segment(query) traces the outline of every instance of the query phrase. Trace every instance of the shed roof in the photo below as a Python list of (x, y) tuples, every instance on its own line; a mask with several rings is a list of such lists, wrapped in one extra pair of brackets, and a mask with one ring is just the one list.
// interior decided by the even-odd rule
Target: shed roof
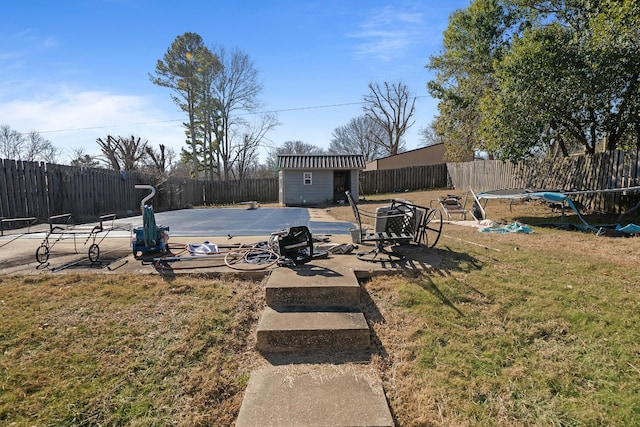
[(278, 169), (303, 169), (307, 170), (316, 169), (344, 170), (359, 169), (364, 169), (366, 166), (364, 157), (361, 155), (278, 155)]

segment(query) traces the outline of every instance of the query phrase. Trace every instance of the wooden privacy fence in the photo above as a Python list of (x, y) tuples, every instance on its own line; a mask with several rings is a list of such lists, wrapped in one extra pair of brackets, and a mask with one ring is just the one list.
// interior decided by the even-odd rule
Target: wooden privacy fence
[(397, 169), (366, 171), (361, 172), (360, 177), (360, 194), (388, 193), (410, 190), (445, 188), (447, 187), (447, 164), (443, 164), (408, 167)]
[(203, 204), (208, 205), (218, 205), (231, 204), (245, 201), (274, 202), (278, 201), (279, 182), (277, 177), (272, 178), (250, 179), (227, 181), (211, 181), (203, 183)]
[[(263, 203), (278, 201), (278, 177), (228, 181), (200, 181), (173, 177), (158, 183), (155, 177), (135, 172), (124, 172), (22, 161), (0, 160), (0, 218), (35, 217), (44, 222), (52, 215), (71, 213), (77, 221), (92, 220), (103, 214), (112, 213), (122, 216), (140, 213), (140, 202), (147, 193), (135, 189), (136, 184), (154, 185), (157, 190), (156, 197), (151, 201), (156, 211), (203, 205), (222, 205), (254, 200)], [(364, 171), (360, 173), (360, 194), (369, 194), (441, 188), (472, 189), (477, 192), (501, 189), (514, 189), (597, 190), (640, 186), (639, 151), (616, 151), (587, 156), (578, 156), (559, 159), (537, 159), (516, 163), (496, 161), (479, 161), (410, 167), (390, 170)], [(640, 192), (632, 194), (612, 193), (580, 196), (574, 198), (589, 209), (616, 212), (634, 205), (640, 197)]]
[[(520, 189), (574, 191), (615, 189), (640, 186), (640, 158), (638, 150), (632, 151), (615, 151), (590, 155), (574, 156), (557, 159), (533, 159), (515, 163), (496, 160), (446, 164), (454, 188), (462, 190), (472, 189), (476, 192), (504, 189)], [(588, 194), (580, 195), (571, 198), (580, 202), (588, 209), (613, 212), (619, 212), (636, 204), (640, 197), (640, 192), (626, 194), (622, 193)]]
[(134, 189), (135, 184), (149, 183), (143, 174), (129, 173), (121, 173), (113, 170), (84, 168), (34, 162), (7, 160), (0, 160), (0, 217), (7, 218), (34, 217), (44, 222), (51, 216), (70, 212), (77, 220), (93, 218), (106, 213), (115, 213), (119, 214), (139, 212), (140, 191)]
[(34, 217), (41, 221), (47, 221), (50, 216), (69, 213), (78, 221), (91, 220), (107, 213), (116, 213), (119, 217), (140, 213), (140, 202), (148, 193), (134, 188), (136, 184), (154, 185), (158, 191), (151, 202), (157, 211), (209, 204), (228, 204), (249, 200), (255, 200), (261, 202), (277, 202), (278, 192), (278, 178), (242, 180), (244, 181), (206, 182), (188, 179), (170, 178), (158, 184), (155, 177), (137, 172), (123, 172), (104, 169), (85, 168), (34, 162), (7, 160), (0, 160), (0, 218), (15, 218)]

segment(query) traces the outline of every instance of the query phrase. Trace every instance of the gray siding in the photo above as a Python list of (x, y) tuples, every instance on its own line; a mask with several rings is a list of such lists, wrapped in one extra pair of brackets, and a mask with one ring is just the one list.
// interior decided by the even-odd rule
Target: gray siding
[(278, 171), (279, 185), (278, 200), (280, 205), (284, 205), (285, 204), (284, 195), (284, 190), (285, 174), (283, 170)]
[[(281, 172), (283, 177), (282, 182), (282, 203), (286, 205), (309, 205), (331, 203), (333, 196), (333, 170), (311, 170), (307, 171), (299, 170), (285, 170)], [(312, 185), (304, 185), (303, 180), (304, 172), (312, 172)]]
[(354, 200), (358, 201), (359, 199), (359, 171), (357, 170), (353, 170), (351, 171), (350, 182), (350, 192)]

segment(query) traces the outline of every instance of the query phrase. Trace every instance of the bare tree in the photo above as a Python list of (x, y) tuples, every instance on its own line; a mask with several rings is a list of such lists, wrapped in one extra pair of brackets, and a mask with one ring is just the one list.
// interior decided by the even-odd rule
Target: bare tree
[(117, 144), (117, 140), (110, 135), (108, 135), (105, 141), (101, 138), (97, 138), (96, 142), (100, 147), (102, 154), (100, 161), (106, 164), (108, 168), (115, 170), (121, 170), (120, 162), (118, 157)]
[(283, 155), (287, 154), (296, 155), (308, 154), (312, 155), (317, 154), (323, 154), (324, 150), (321, 148), (311, 144), (305, 143), (302, 141), (299, 140), (295, 141), (287, 141), (282, 144), (283, 145), (270, 151), (267, 160), (267, 165), (273, 170), (277, 165), (278, 155)]
[(10, 159), (30, 161), (42, 161), (50, 163), (56, 163), (60, 150), (50, 141), (41, 136), (37, 131), (32, 131), (27, 134), (23, 134), (13, 129), (7, 125), (2, 125), (0, 128), (0, 157)]
[[(262, 102), (258, 98), (263, 88), (258, 79), (258, 72), (248, 55), (240, 50), (234, 50), (230, 53), (221, 47), (214, 51), (224, 67), (218, 75), (215, 85), (215, 96), (218, 100), (220, 122), (217, 124), (220, 126), (217, 143), (217, 153), (221, 170), (221, 179), (229, 179), (233, 166), (234, 159), (246, 159), (248, 153), (238, 155), (241, 150), (253, 150), (256, 145), (260, 143), (265, 134), (278, 124), (275, 116), (271, 114), (263, 116), (257, 123), (261, 125), (257, 128), (240, 118), (238, 113), (249, 114), (258, 112), (263, 106)], [(235, 169), (242, 170), (242, 166)], [(246, 135), (251, 135), (247, 140)]]
[(407, 86), (402, 82), (389, 83), (385, 81), (382, 86), (377, 83), (369, 83), (370, 93), (364, 97), (364, 109), (366, 116), (370, 117), (375, 123), (383, 129), (382, 135), (372, 134), (371, 135), (375, 142), (386, 149), (389, 155), (394, 155), (398, 153), (402, 142), (402, 137), (413, 124), (412, 117), (415, 110), (415, 104), (416, 98), (410, 92)]
[(175, 158), (175, 153), (173, 149), (167, 148), (164, 144), (160, 144), (158, 151), (149, 145), (145, 146), (145, 151), (148, 160), (147, 165), (153, 174), (160, 179), (166, 180), (170, 172), (170, 168)]
[(266, 114), (261, 116), (259, 121), (245, 127), (245, 133), (242, 140), (242, 144), (235, 147), (234, 165), (234, 169), (237, 179), (244, 179), (250, 173), (251, 169), (256, 169), (258, 161), (258, 151), (265, 134), (275, 127), (277, 122), (272, 115)]
[(7, 159), (11, 159), (15, 160), (20, 159), (23, 149), (25, 143), (25, 139), (23, 135), (17, 131), (12, 129), (7, 125), (0, 125), (0, 157)]
[(27, 134), (25, 141), (25, 149), (23, 159), (29, 161), (42, 161), (50, 163), (56, 163), (59, 152), (58, 148), (54, 146), (52, 142), (44, 138), (37, 131), (32, 131)]
[(146, 156), (146, 148), (148, 144), (148, 140), (143, 140), (139, 137), (131, 136), (126, 138), (119, 136), (117, 139), (108, 134), (106, 141), (99, 137), (96, 141), (100, 147), (103, 155), (102, 161), (110, 168), (116, 170), (123, 170), (127, 171), (137, 169), (140, 165), (140, 161)]
[(92, 168), (99, 168), (100, 164), (99, 160), (95, 157), (90, 155), (84, 151), (84, 148), (73, 148), (72, 151), (72, 159), (70, 163), (71, 166), (87, 167)]
[(384, 155), (384, 149), (380, 144), (376, 142), (377, 138), (372, 137), (373, 134), (381, 135), (382, 129), (370, 117), (363, 115), (350, 120), (348, 124), (337, 128), (333, 131), (329, 149), (329, 153), (346, 154), (362, 154), (367, 162), (374, 160)]
[(444, 143), (444, 138), (437, 134), (435, 127), (435, 122), (433, 122), (428, 125), (424, 127), (420, 128), (419, 132), (420, 140), (420, 145), (425, 147), (439, 144)]

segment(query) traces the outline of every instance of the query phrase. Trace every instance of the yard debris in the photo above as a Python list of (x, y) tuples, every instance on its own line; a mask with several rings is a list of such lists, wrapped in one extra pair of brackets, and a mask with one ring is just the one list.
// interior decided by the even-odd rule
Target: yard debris
[(511, 224), (503, 226), (489, 226), (483, 227), (478, 229), (479, 232), (490, 233), (504, 234), (509, 233), (523, 233), (528, 234), (533, 232), (530, 227), (526, 225), (516, 221)]
[[(284, 228), (273, 233), (267, 241), (262, 241), (249, 245), (220, 245), (206, 241), (202, 243), (189, 243), (178, 253), (171, 253), (153, 259), (153, 265), (159, 271), (209, 268), (226, 266), (235, 270), (251, 271), (265, 270), (274, 266), (290, 266), (308, 263), (313, 259), (324, 258), (328, 257), (329, 251), (316, 247), (314, 250), (314, 238), (307, 226), (297, 226)], [(201, 261), (204, 260), (218, 260), (205, 265), (201, 262), (187, 266), (174, 267), (171, 263), (175, 261)], [(340, 249), (345, 253), (349, 253), (349, 247)]]

